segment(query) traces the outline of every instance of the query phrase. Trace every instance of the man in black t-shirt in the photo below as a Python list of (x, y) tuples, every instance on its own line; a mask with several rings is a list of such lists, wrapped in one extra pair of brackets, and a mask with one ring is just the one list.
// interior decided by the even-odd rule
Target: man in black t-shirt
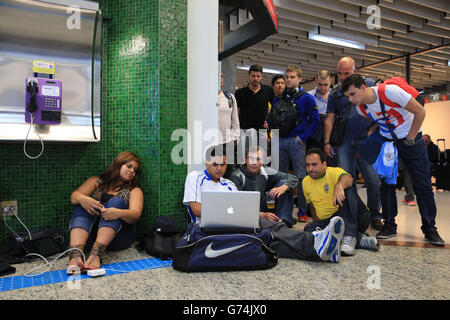
[(238, 89), (235, 93), (235, 97), (237, 101), (239, 116), (240, 128), (244, 130), (250, 129), (252, 128), (258, 130), (263, 128), (268, 112), (269, 103), (272, 103), (274, 97), (274, 93), (272, 87), (265, 85), (261, 83), (263, 72), (261, 65), (252, 65), (249, 70), (249, 84), (245, 87)]

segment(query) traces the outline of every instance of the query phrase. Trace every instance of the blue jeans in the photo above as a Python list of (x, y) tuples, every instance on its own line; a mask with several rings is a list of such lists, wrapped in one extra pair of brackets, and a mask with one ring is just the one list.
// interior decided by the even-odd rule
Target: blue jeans
[[(429, 168), (429, 161), (426, 146), (421, 133), (416, 136), (415, 145), (409, 146), (404, 143), (404, 139), (399, 140), (397, 147), (399, 156), (403, 162), (409, 173), (413, 188), (416, 195), (416, 199), (421, 216), (422, 222), (421, 230), (425, 233), (431, 231), (436, 231), (435, 222), (437, 208), (436, 207), (433, 190), (432, 189)], [(382, 182), (381, 190), (382, 208), (382, 212), (385, 225), (389, 226), (396, 230), (395, 218), (398, 212), (397, 209), (396, 186), (390, 186)]]
[[(279, 197), (280, 198), (275, 199), (275, 210), (276, 214), (280, 219), (284, 219), (288, 221), (293, 226), (293, 214), (292, 216), (293, 208), (293, 194), (291, 190), (289, 190)], [(272, 188), (281, 186), (283, 183), (279, 181), (276, 185), (272, 186), (268, 185), (266, 191), (270, 191)], [(269, 211), (267, 207), (267, 203), (266, 200), (263, 204), (262, 211), (266, 212)]]
[[(112, 242), (109, 244), (108, 249), (113, 250), (118, 250), (128, 248), (136, 239), (137, 233), (135, 224), (129, 225), (121, 219), (105, 221), (100, 215), (92, 215), (79, 205), (75, 206), (69, 229), (80, 228), (88, 232), (90, 236), (88, 243), (92, 242), (93, 238), (95, 239), (98, 228), (109, 227), (115, 231), (115, 236)], [(112, 207), (120, 209), (128, 209), (128, 204), (122, 198), (114, 197), (107, 201), (104, 205), (105, 208), (110, 208)]]
[(298, 203), (299, 209), (306, 211), (306, 201), (303, 192), (302, 185), (302, 181), (306, 174), (305, 161), (306, 151), (306, 147), (305, 143), (301, 143), (298, 137), (282, 138), (281, 136), (279, 139), (279, 171), (283, 172), (288, 173), (289, 169), (289, 164), (291, 161), (295, 175), (299, 178), (299, 183), (297, 187), (298, 199)]
[(339, 209), (331, 218), (311, 222), (305, 226), (304, 231), (311, 232), (315, 231), (317, 227), (324, 229), (329, 223), (332, 217), (339, 216), (343, 218), (345, 226), (344, 236), (350, 236), (357, 239), (357, 247), (358, 247), (363, 234), (369, 226), (371, 218), (370, 214), (366, 207), (353, 187), (350, 187), (345, 190), (345, 199), (343, 203), (344, 207), (339, 207)]
[[(336, 148), (337, 162), (337, 166), (353, 176), (354, 181), (357, 179), (355, 169), (356, 164), (364, 179), (367, 190), (367, 206), (370, 211), (372, 221), (381, 219), (380, 210), (381, 205), (380, 194), (380, 181), (373, 167), (362, 157), (356, 158), (360, 144), (367, 138), (363, 136), (352, 140), (344, 140), (344, 143), (340, 146)], [(356, 191), (356, 185), (354, 185), (355, 189)]]

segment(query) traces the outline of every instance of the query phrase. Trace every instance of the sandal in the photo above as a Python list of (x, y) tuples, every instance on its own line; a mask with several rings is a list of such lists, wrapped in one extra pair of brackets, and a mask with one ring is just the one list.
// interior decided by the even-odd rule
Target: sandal
[[(99, 242), (95, 242), (91, 251), (89, 255), (90, 259), (84, 264), (84, 269), (87, 270), (92, 270), (100, 268), (102, 264), (102, 259), (104, 255), (105, 249), (106, 251), (107, 246)], [(100, 266), (97, 268), (95, 268), (90, 265), (94, 260), (97, 256), (98, 257), (100, 261)]]
[[(84, 246), (85, 245), (76, 245), (70, 248), (73, 249), (80, 249), (78, 250), (74, 250), (70, 250), (68, 255), (69, 259), (69, 264), (74, 258), (76, 262), (76, 264), (69, 265), (67, 269), (67, 274), (72, 275), (76, 273), (80, 273), (84, 268), (84, 264), (83, 255), (81, 251), (78, 251), (83, 250)], [(81, 259), (81, 264), (80, 262)]]

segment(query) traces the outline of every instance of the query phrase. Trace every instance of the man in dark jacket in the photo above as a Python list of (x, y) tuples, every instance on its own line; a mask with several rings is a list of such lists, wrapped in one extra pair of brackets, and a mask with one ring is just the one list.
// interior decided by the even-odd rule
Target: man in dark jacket
[(423, 138), (423, 139), (427, 147), (428, 158), (430, 166), (430, 175), (432, 176), (436, 176), (436, 166), (439, 162), (439, 154), (440, 152), (438, 146), (432, 142), (430, 135), (424, 133)]
[[(259, 191), (261, 195), (260, 210), (260, 217), (268, 220), (277, 221), (283, 219), (289, 227), (293, 225), (293, 197), (292, 190), (298, 185), (299, 181), (297, 177), (293, 175), (275, 170), (274, 169), (263, 165), (264, 159), (264, 151), (259, 147), (250, 147), (245, 156), (245, 164), (243, 164), (232, 173), (230, 179), (236, 186), (239, 191)], [(266, 191), (275, 201), (275, 214), (269, 211), (267, 204), (267, 200)]]

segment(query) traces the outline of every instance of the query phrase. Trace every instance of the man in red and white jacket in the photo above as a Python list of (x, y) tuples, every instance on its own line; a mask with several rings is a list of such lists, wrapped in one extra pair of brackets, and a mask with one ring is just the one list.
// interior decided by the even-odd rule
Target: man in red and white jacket
[[(428, 166), (428, 156), (424, 140), (422, 139), (421, 126), (425, 118), (426, 111), (419, 102), (409, 93), (399, 86), (394, 84), (385, 84), (373, 87), (367, 87), (363, 78), (357, 74), (353, 74), (344, 81), (342, 85), (343, 92), (355, 106), (359, 114), (371, 119), (379, 125), (381, 137), (385, 140), (395, 140), (399, 156), (403, 159), (410, 174), (414, 190), (417, 196), (417, 201), (422, 219), (422, 230), (430, 244), (443, 246), (444, 242), (438, 233), (435, 225), (436, 207)], [(381, 193), (382, 212), (385, 226), (376, 236), (380, 239), (385, 239), (396, 235), (396, 228), (395, 219), (397, 212), (396, 186), (387, 184), (382, 181)], [(380, 99), (384, 102), (385, 108), (385, 117), (381, 108)], [(390, 123), (391, 129), (387, 128)], [(393, 138), (391, 132), (395, 133)]]

